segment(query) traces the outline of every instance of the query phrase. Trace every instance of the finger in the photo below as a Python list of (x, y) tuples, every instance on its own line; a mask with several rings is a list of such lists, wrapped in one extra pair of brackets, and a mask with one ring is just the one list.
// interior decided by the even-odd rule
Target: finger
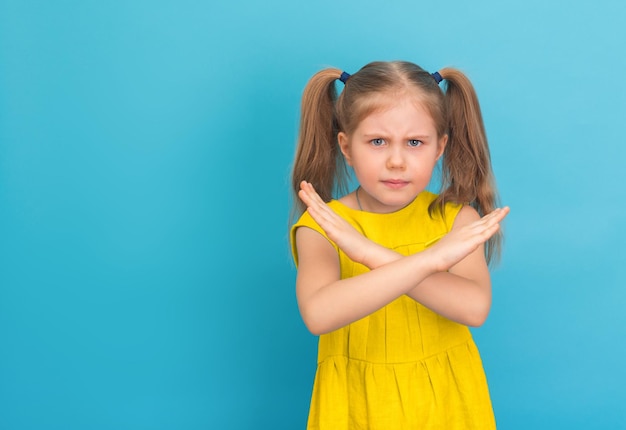
[(497, 224), (493, 224), (495, 225), (488, 226), (490, 227), (484, 230), (483, 230), (479, 236), (479, 240), (481, 244), (482, 243), (486, 242), (499, 231), (501, 225)]
[(504, 208), (499, 208), (493, 211), (489, 214), (485, 220), (485, 225), (488, 226), (499, 225), (508, 214), (510, 210), (509, 210), (508, 206)]
[(301, 184), (301, 188), (300, 192), (304, 193), (304, 195), (308, 203), (312, 205), (314, 204), (321, 205), (325, 204), (319, 195), (311, 184), (307, 182), (303, 181)]
[(306, 187), (308, 192), (316, 203), (325, 205), (325, 203), (319, 195), (312, 184), (311, 183), (307, 183)]
[(304, 205), (308, 207), (312, 205), (313, 202), (310, 196), (306, 191), (306, 190), (301, 189), (298, 193), (298, 196), (300, 199), (304, 204)]
[(322, 226), (331, 227), (338, 222), (339, 216), (325, 203), (321, 199), (313, 190), (313, 193), (308, 185), (303, 185), (303, 189), (299, 191), (298, 195), (307, 207), (307, 210), (314, 219)]
[(500, 228), (500, 222), (509, 211), (506, 210), (497, 209), (479, 220), (467, 226), (466, 234), (467, 239), (473, 241), (472, 236), (480, 243), (484, 242), (497, 233)]
[(307, 195), (308, 206), (313, 207), (317, 210), (320, 215), (324, 214), (327, 219), (335, 219), (339, 217), (322, 199), (319, 195), (315, 190), (312, 184), (307, 183), (303, 185), (304, 191)]
[(510, 211), (510, 208), (507, 206), (501, 208), (497, 208), (487, 215), (488, 219), (489, 218), (498, 220), (498, 222), (505, 218), (506, 217)]
[(302, 192), (303, 196), (306, 200), (307, 205), (319, 204), (323, 204), (323, 202), (311, 184), (303, 180), (300, 185), (301, 189), (299, 193)]
[(483, 217), (474, 224), (477, 226), (481, 226), (490, 225), (496, 223), (500, 223), (506, 216), (510, 210), (507, 206), (503, 208), (497, 208), (488, 214)]

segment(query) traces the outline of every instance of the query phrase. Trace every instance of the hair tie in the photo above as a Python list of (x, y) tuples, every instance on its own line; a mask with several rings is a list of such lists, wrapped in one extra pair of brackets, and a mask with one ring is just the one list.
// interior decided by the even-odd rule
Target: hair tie
[(340, 81), (345, 85), (348, 79), (351, 75), (344, 71), (345, 72), (342, 72), (340, 77), (339, 78)]
[(433, 77), (437, 84), (438, 84), (444, 79), (438, 71), (431, 74), (432, 78)]

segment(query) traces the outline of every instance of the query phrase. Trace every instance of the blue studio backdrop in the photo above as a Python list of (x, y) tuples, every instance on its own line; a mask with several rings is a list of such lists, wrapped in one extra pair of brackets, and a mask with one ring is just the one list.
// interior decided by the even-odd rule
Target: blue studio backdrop
[(288, 249), (289, 173), (297, 131), (300, 96), (308, 78), (323, 67), (334, 66), (353, 72), (371, 60), (409, 59), (432, 71), (450, 65), (465, 70), (476, 86), (483, 110), (502, 202), (511, 206), (502, 265), (493, 270), (494, 302), (488, 322), (474, 332), (484, 362), (500, 429), (626, 428), (624, 356), (626, 352), (624, 186), (626, 94), (625, 3), (618, 0), (567, 3), (548, 0), (422, 2), (394, 0), (379, 4), (354, 0), (301, 3), (286, 0), (221, 2), (189, 0), (76, 1), (0, 0), (0, 429), (298, 429), (305, 425), (316, 360), (316, 338), (307, 332), (299, 316), (294, 293), (295, 270)]

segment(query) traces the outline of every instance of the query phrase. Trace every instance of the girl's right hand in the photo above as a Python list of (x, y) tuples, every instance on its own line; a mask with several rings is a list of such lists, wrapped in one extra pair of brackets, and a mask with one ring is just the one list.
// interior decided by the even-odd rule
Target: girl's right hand
[(364, 236), (329, 207), (321, 198), (315, 190), (312, 184), (302, 180), (300, 186), (299, 197), (307, 207), (307, 211), (311, 216), (324, 231), (330, 240), (332, 240), (351, 260), (367, 265), (365, 260), (369, 247), (377, 247), (379, 246)]
[(424, 252), (429, 253), (434, 260), (435, 265), (438, 271), (446, 271), (474, 251), (489, 239), (499, 230), (501, 221), (507, 216), (510, 211), (509, 207), (498, 208), (476, 221), (457, 229), (453, 229), (435, 244)]

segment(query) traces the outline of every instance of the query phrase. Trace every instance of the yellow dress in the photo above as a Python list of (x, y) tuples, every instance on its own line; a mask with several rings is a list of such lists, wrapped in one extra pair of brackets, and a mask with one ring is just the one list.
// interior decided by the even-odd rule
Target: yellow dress
[[(435, 313), (407, 296), (402, 296), (374, 313), (344, 327), (319, 337), (318, 362), (308, 421), (308, 429), (335, 430), (360, 430), (439, 429), (444, 430), (495, 429), (495, 422), (486, 380), (479, 353), (468, 328)], [(423, 191), (411, 204), (392, 214), (379, 214), (354, 210), (337, 201), (330, 201), (330, 207), (371, 240), (405, 255), (420, 252), (449, 231), (461, 206), (447, 204), (444, 217), (437, 215), (431, 220), (427, 208), (436, 195)], [(339, 254), (342, 279), (358, 275), (370, 269), (351, 260), (331, 242)], [(294, 238), (296, 229), (305, 225), (327, 236), (306, 211), (292, 228), (291, 240), (294, 259), (298, 264)]]

